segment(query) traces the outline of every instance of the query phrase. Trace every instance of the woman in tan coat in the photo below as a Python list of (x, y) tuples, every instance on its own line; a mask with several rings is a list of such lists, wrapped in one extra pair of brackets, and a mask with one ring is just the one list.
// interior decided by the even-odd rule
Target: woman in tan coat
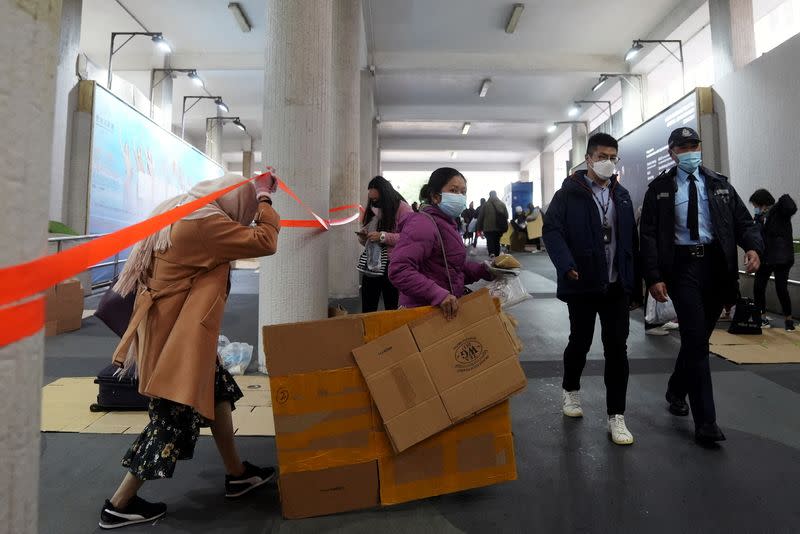
[[(218, 362), (217, 343), (228, 290), (230, 261), (270, 255), (276, 253), (280, 219), (272, 207), (270, 196), (276, 189), (276, 181), (271, 173), (240, 187), (136, 245), (115, 288), (123, 296), (136, 290), (136, 298), (131, 321), (114, 355), (114, 363), (127, 369), (136, 361), (140, 393), (151, 398), (149, 409), (150, 421), (123, 459), (123, 466), (129, 470), (113, 497), (104, 504), (99, 526), (108, 529), (155, 520), (166, 513), (166, 504), (147, 502), (135, 495), (145, 481), (172, 477), (177, 460), (192, 458), (200, 426), (209, 426), (226, 468), (226, 497), (238, 497), (275, 478), (274, 467), (260, 468), (241, 461), (233, 441), (232, 408), (242, 394), (232, 377)], [(154, 210), (155, 215), (241, 181), (241, 176), (229, 175), (222, 178), (199, 183), (187, 194), (166, 201)]]

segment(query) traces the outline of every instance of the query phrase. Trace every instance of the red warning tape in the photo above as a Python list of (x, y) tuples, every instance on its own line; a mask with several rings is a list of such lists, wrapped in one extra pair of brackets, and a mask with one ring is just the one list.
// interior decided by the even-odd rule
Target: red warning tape
[[(44, 323), (44, 299), (40, 298), (23, 304), (7, 305), (40, 293), (62, 281), (74, 276), (144, 239), (150, 235), (179, 220), (207, 204), (245, 184), (260, 178), (264, 174), (243, 181), (161, 214), (65, 251), (41, 257), (25, 263), (0, 268), (0, 347), (12, 343), (39, 331)], [(309, 220), (282, 220), (281, 225), (285, 227), (304, 228), (320, 228), (324, 230), (358, 220), (359, 214), (336, 220), (324, 219), (312, 210), (282, 181), (278, 179), (278, 186), (306, 210), (314, 218)], [(332, 208), (331, 213), (353, 209), (364, 210), (358, 204)]]

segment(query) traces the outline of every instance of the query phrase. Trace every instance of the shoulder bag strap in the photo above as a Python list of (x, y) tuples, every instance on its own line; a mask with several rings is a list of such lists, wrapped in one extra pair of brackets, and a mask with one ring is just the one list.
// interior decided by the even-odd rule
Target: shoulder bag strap
[(438, 225), (433, 217), (429, 214), (420, 210), (420, 213), (427, 217), (433, 223), (440, 245), (442, 253), (445, 266), (448, 283), (450, 287), (451, 294), (456, 297), (454, 290), (449, 270), (449, 265), (447, 259), (442, 236)]

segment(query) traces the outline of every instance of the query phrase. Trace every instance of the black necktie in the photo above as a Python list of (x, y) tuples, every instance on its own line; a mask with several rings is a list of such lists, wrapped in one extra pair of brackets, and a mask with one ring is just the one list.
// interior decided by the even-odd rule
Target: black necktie
[(693, 241), (699, 241), (698, 202), (698, 195), (695, 176), (692, 174), (688, 176), (689, 184), (689, 196), (688, 203), (687, 224), (690, 234), (690, 239)]

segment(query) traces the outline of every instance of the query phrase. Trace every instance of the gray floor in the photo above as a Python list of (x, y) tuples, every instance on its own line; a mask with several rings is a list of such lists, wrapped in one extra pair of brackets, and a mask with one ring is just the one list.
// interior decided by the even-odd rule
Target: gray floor
[[(534, 298), (514, 308), (526, 349), (521, 359), (530, 381), (527, 389), (511, 401), (519, 481), (390, 508), (298, 521), (284, 521), (280, 516), (277, 492), (273, 486), (240, 502), (228, 503), (222, 497), (223, 470), (210, 438), (201, 438), (194, 460), (180, 464), (174, 479), (146, 485), (142, 496), (168, 502), (170, 514), (156, 525), (126, 529), (130, 532), (316, 533), (321, 532), (389, 533), (528, 532), (682, 532), (799, 532), (798, 481), (800, 477), (800, 365), (737, 366), (712, 356), (719, 421), (729, 439), (719, 450), (705, 450), (693, 444), (691, 420), (671, 417), (664, 407), (663, 393), (679, 344), (677, 337), (644, 337), (641, 311), (633, 312), (629, 342), (631, 369), (626, 418), (637, 442), (630, 448), (617, 447), (608, 440), (605, 429), (602, 351), (598, 343), (593, 346), (582, 385), (586, 415), (582, 420), (566, 420), (560, 413), (560, 358), (569, 332), (565, 305), (555, 299), (554, 271), (545, 254), (520, 256), (527, 270), (524, 281)], [(43, 434), (42, 453), (40, 530), (47, 533), (93, 533), (101, 504), (114, 490), (123, 472), (118, 462), (132, 440), (130, 436), (92, 436), (72, 434)], [(105, 327), (88, 318), (81, 331), (47, 340), (45, 371), (46, 382), (62, 376), (90, 376), (108, 362), (115, 340)], [(252, 273), (237, 273), (222, 332), (234, 340), (255, 344), (257, 328), (257, 283)], [(242, 455), (254, 463), (269, 464), (276, 462), (273, 438), (241, 438)], [(342, 303), (355, 312), (356, 300)]]

